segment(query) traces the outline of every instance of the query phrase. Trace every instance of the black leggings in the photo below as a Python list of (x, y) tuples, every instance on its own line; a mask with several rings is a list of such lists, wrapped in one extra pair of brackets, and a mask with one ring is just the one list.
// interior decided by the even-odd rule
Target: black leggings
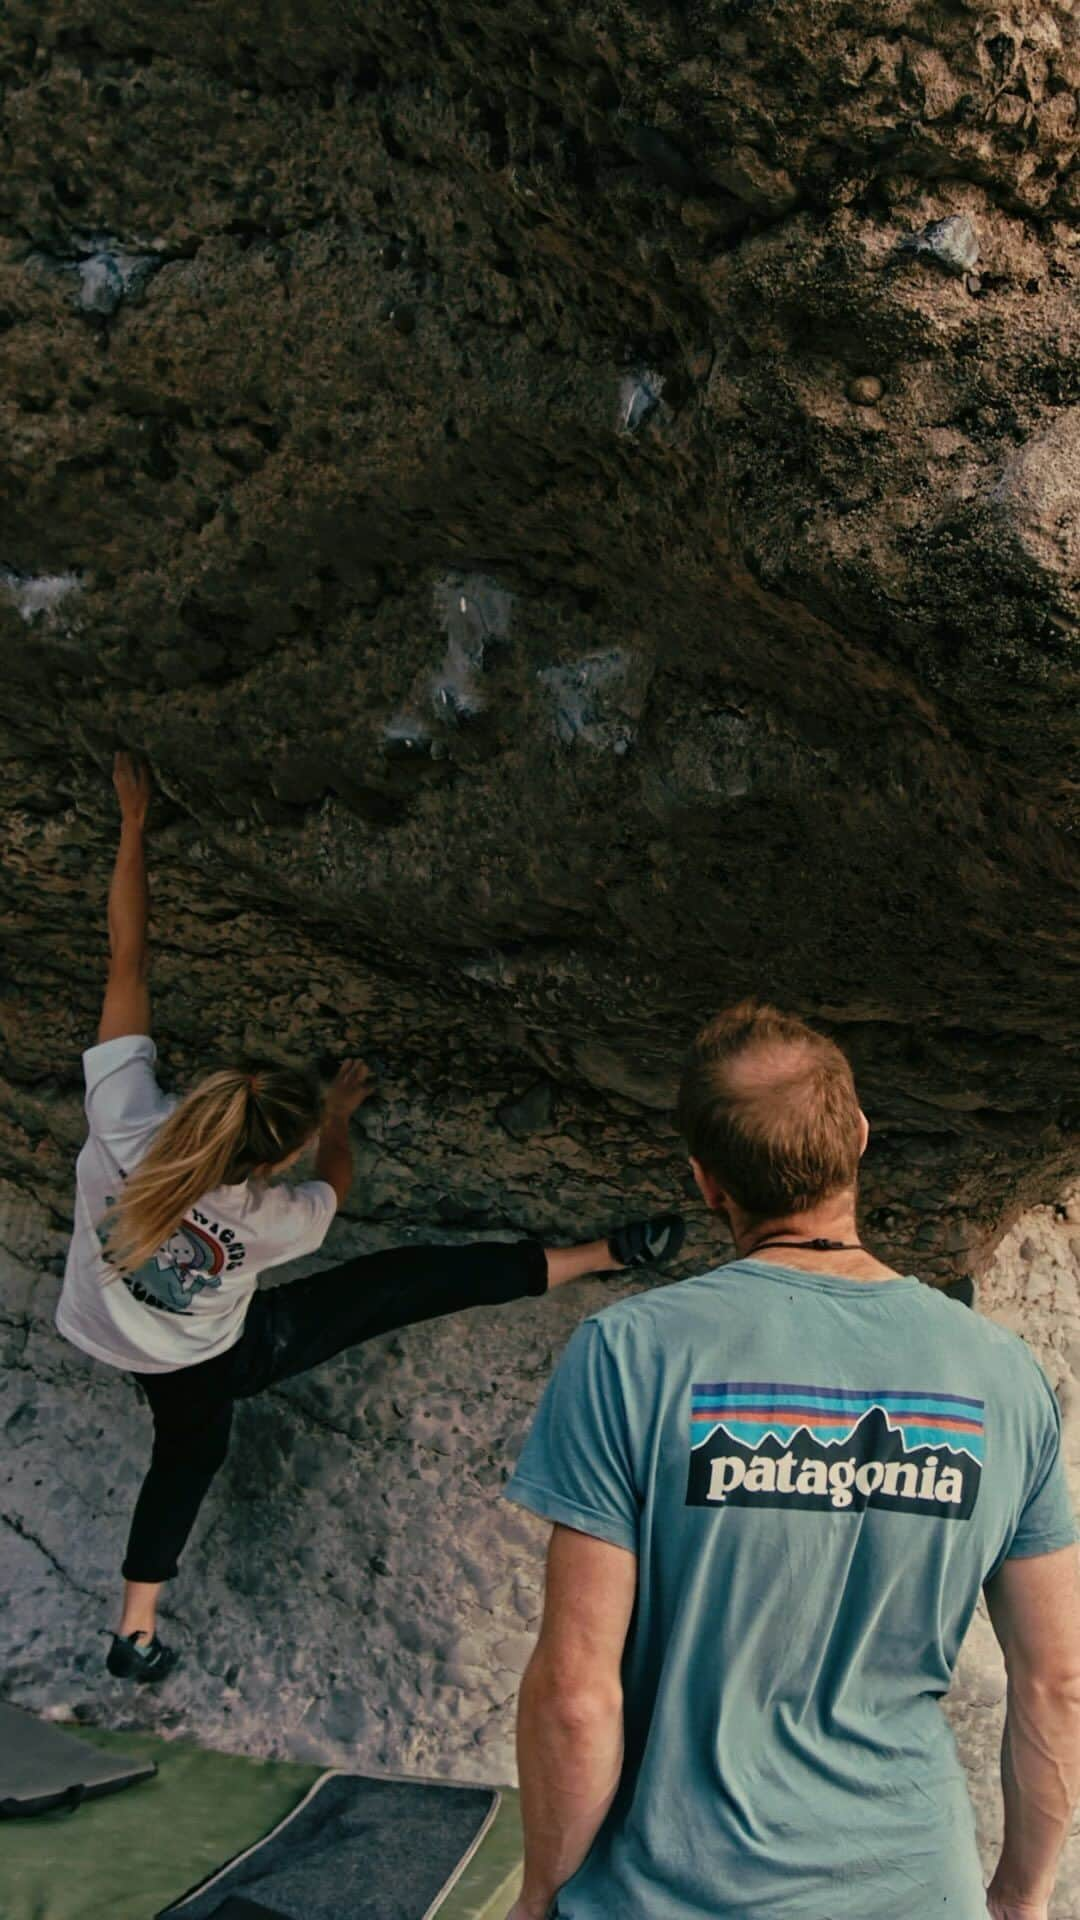
[(135, 1507), (123, 1570), (126, 1580), (153, 1583), (171, 1579), (211, 1481), (226, 1457), (234, 1402), (314, 1367), (354, 1345), (399, 1328), (482, 1304), (499, 1304), (547, 1290), (546, 1256), (539, 1242), (405, 1247), (356, 1258), (330, 1269), (253, 1295), (239, 1341), (230, 1350), (205, 1362), (166, 1373), (135, 1375), (151, 1406), (155, 1427), (151, 1463)]

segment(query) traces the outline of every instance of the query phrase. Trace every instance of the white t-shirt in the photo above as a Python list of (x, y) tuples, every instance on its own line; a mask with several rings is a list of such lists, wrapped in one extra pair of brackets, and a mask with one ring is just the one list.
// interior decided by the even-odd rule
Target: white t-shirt
[(83, 1055), (89, 1135), (76, 1161), (75, 1222), (55, 1324), (62, 1335), (88, 1354), (111, 1365), (140, 1372), (167, 1372), (211, 1359), (238, 1341), (259, 1271), (312, 1252), (321, 1245), (337, 1208), (335, 1189), (319, 1179), (292, 1187), (246, 1182), (218, 1187), (199, 1199), (161, 1249), (132, 1275), (122, 1276), (105, 1258), (99, 1231), (125, 1177), (134, 1170), (177, 1100), (162, 1093), (154, 1074), (156, 1048), (149, 1036), (131, 1035), (92, 1046)]

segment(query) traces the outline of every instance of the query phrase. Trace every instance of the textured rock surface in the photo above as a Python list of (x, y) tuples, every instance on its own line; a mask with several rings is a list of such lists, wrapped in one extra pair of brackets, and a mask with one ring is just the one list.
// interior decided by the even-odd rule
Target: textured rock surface
[[(667, 1113), (680, 1048), (705, 1012), (749, 989), (819, 1018), (849, 1047), (876, 1130), (866, 1167), (866, 1226), (880, 1252), (934, 1280), (982, 1269), (1007, 1222), (1076, 1173), (1075, 962), (1070, 927), (1078, 548), (1078, 30), (1072, 5), (881, 0), (546, 8), (531, 4), (151, 6), (147, 0), (10, 0), (0, 30), (0, 614), (3, 813), (0, 1170), (5, 1175), (3, 1671), (12, 1698), (108, 1719), (129, 1711), (242, 1748), (505, 1777), (515, 1688), (537, 1617), (540, 1531), (494, 1502), (555, 1353), (600, 1286), (551, 1302), (385, 1342), (248, 1408), (173, 1604), (191, 1655), (168, 1696), (132, 1705), (101, 1686), (98, 1650), (148, 1422), (130, 1387), (59, 1346), (50, 1327), (80, 1127), (77, 1060), (97, 1010), (113, 821), (103, 776), (117, 740), (148, 751), (161, 789), (155, 839), (155, 1024), (173, 1082), (240, 1046), (314, 1055), (366, 1051), (383, 1070), (337, 1252), (418, 1234), (523, 1227), (589, 1234), (625, 1205), (670, 1204), (685, 1176)], [(1032, 1337), (1066, 1398), (1077, 1392), (1076, 1228), (1036, 1211), (984, 1272), (984, 1300)], [(1001, 1669), (979, 1623), (951, 1704), (991, 1846)], [(1060, 1918), (1080, 1916), (1074, 1860)]]
[[(157, 7), (138, 0), (11, 0), (3, 24), (0, 178), (0, 637), (5, 647), (3, 801), (11, 826), (0, 901), (19, 984), (6, 992), (0, 1169), (60, 1202), (75, 1133), (74, 1067), (97, 997), (109, 825), (100, 776), (117, 737), (147, 749), (167, 798), (158, 854), (159, 1022), (180, 1075), (240, 1040), (312, 1050), (381, 1045), (446, 1177), (446, 1204), (499, 1221), (529, 1145), (511, 1131), (483, 1161), (466, 1122), (549, 1080), (575, 1169), (649, 1193), (673, 1146), (663, 1113), (685, 1035), (720, 1000), (756, 988), (832, 1024), (852, 1050), (879, 1127), (866, 1172), (871, 1224), (884, 1250), (934, 1276), (980, 1264), (1009, 1213), (1055, 1194), (1075, 1161), (1075, 1068), (1066, 1011), (1076, 975), (1064, 934), (1074, 798), (1064, 773), (1075, 737), (1079, 29), (1072, 4), (714, 3), (643, 8), (618, 0), (558, 12), (531, 4)], [(529, 1177), (519, 1203), (533, 1215), (550, 1196)]]
[[(0, 1659), (4, 1694), (21, 1704), (115, 1725), (140, 1724), (193, 1733), (220, 1747), (357, 1765), (446, 1772), (460, 1778), (511, 1779), (515, 1690), (538, 1624), (545, 1528), (497, 1498), (551, 1366), (576, 1320), (620, 1290), (588, 1282), (551, 1301), (486, 1311), (384, 1339), (238, 1410), (231, 1456), (212, 1493), (169, 1605), (168, 1626), (186, 1645), (186, 1663), (159, 1697), (120, 1692), (102, 1674), (103, 1633), (112, 1620), (113, 1584), (150, 1424), (128, 1381), (83, 1362), (50, 1328), (62, 1236), (24, 1197), (8, 1197), (1, 1228), (0, 1321), (7, 1364), (0, 1389), (4, 1453)], [(1029, 1339), (1061, 1397), (1072, 1483), (1080, 1489), (1080, 1194), (1067, 1209), (1036, 1209), (1003, 1242), (980, 1287), (980, 1307)], [(1000, 1831), (997, 1764), (1004, 1673), (988, 1623), (980, 1614), (967, 1640), (948, 1708), (968, 1770), (988, 1866)], [(1080, 1835), (1064, 1863), (1054, 1920), (1080, 1920)], [(335, 1228), (336, 1251), (373, 1244), (371, 1229)], [(969, 1322), (957, 1306), (957, 1339)]]

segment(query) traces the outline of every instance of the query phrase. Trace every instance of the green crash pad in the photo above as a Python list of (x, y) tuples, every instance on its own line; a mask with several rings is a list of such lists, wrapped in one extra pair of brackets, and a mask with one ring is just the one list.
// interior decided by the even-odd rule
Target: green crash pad
[[(0, 1834), (0, 1912), (5, 1920), (148, 1920), (267, 1834), (297, 1806), (325, 1770), (286, 1762), (261, 1761), (204, 1750), (186, 1741), (79, 1728), (69, 1730), (98, 1748), (156, 1764), (157, 1775), (128, 1792), (84, 1804), (74, 1813), (59, 1812), (6, 1820)], [(517, 1794), (501, 1788), (502, 1802), (494, 1823), (452, 1891), (439, 1908), (438, 1920), (504, 1920), (520, 1885), (521, 1837)]]

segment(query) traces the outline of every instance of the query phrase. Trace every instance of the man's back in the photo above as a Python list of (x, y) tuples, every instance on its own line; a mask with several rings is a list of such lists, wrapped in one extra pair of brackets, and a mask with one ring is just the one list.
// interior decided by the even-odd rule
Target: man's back
[(1055, 1462), (1059, 1420), (1051, 1391), (1021, 1342), (909, 1279), (872, 1282), (746, 1260), (612, 1307), (580, 1328), (555, 1379), (509, 1491), (533, 1511), (636, 1553), (639, 1595), (624, 1661), (626, 1758), (617, 1800), (583, 1868), (559, 1894), (559, 1920), (718, 1920), (916, 1920), (936, 1911), (971, 1920), (986, 1912), (966, 1791), (948, 1727), (938, 1708), (982, 1585), (1006, 1555), (1050, 1552), (1076, 1538)]

